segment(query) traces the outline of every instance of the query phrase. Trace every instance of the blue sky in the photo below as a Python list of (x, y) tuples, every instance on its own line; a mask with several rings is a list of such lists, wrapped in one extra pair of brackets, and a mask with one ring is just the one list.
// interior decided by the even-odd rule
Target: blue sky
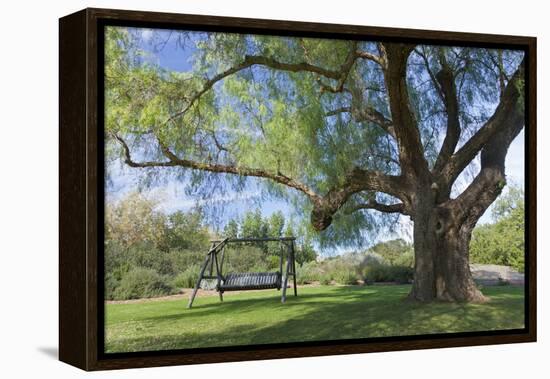
[[(231, 192), (210, 197), (208, 203), (215, 205), (218, 210), (218, 221), (223, 225), (228, 219), (241, 216), (245, 211), (259, 207), (265, 216), (281, 209), (287, 218), (300, 218), (292, 206), (281, 200), (266, 199), (262, 195), (261, 179), (251, 178), (245, 189), (239, 192)], [(192, 49), (188, 47), (184, 55), (170, 31), (163, 32), (160, 37), (148, 29), (136, 29), (135, 33), (140, 33), (143, 41), (142, 48), (152, 53), (145, 59), (168, 70), (181, 71), (189, 71), (192, 67), (191, 57)], [(179, 210), (187, 211), (198, 205), (204, 205), (205, 201), (186, 194), (184, 189), (187, 183), (171, 180), (166, 183), (148, 188), (143, 191), (148, 195), (159, 200), (158, 208), (165, 212), (170, 213)], [(119, 162), (107, 166), (112, 181), (106, 192), (107, 201), (116, 200), (137, 189), (141, 179), (143, 179), (142, 171), (125, 166)], [(506, 160), (506, 173), (508, 181), (524, 187), (524, 132), (522, 131), (511, 145)], [(384, 240), (399, 237), (411, 240), (412, 225), (406, 216), (400, 219), (401, 229), (393, 235), (380, 235), (377, 240)], [(471, 176), (463, 175), (456, 186), (459, 191), (467, 186), (471, 180)], [(491, 222), (490, 210), (481, 218), (480, 223)], [(153, 47), (162, 44), (162, 49), (153, 51)]]

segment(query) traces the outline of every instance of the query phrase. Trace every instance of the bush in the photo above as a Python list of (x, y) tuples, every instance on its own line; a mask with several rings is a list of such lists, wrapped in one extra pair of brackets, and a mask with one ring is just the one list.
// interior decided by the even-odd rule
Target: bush
[(394, 264), (396, 266), (401, 266), (413, 268), (414, 266), (414, 253), (413, 251), (409, 251), (404, 253), (395, 259)]
[(314, 262), (309, 262), (304, 264), (301, 266), (297, 266), (297, 271), (296, 275), (298, 284), (307, 284), (315, 282), (320, 281), (323, 274), (323, 272), (318, 263)]
[(323, 285), (328, 285), (332, 283), (332, 276), (330, 274), (326, 273), (327, 274), (323, 274), (320, 278), (320, 283)]
[(236, 247), (226, 247), (225, 254), (224, 272), (250, 272), (255, 270), (266, 271), (270, 264), (268, 259), (269, 255), (267, 254), (260, 248), (253, 246), (240, 245)]
[(335, 271), (333, 275), (336, 282), (343, 285), (352, 285), (357, 283), (357, 279), (358, 279), (356, 271), (354, 270), (344, 269), (340, 269), (342, 270)]
[(199, 276), (200, 270), (200, 266), (196, 265), (192, 265), (182, 272), (175, 277), (172, 282), (173, 286), (177, 288), (192, 288), (195, 286)]
[(119, 284), (113, 292), (113, 298), (117, 300), (143, 298), (159, 296), (171, 294), (175, 292), (173, 287), (166, 281), (164, 277), (158, 274), (155, 270), (146, 268), (134, 267), (125, 274), (120, 281)]
[(520, 272), (524, 271), (525, 264), (524, 259), (525, 253), (524, 234), (523, 219), (519, 220), (514, 219), (517, 213), (515, 210), (513, 215), (507, 218), (502, 220), (495, 224), (480, 225), (474, 230), (470, 244), (470, 259), (472, 263), (487, 264), (493, 264), (509, 266)]
[(105, 282), (104, 296), (106, 300), (113, 300), (115, 297), (115, 293), (116, 289), (119, 285), (119, 281), (114, 275), (110, 274), (106, 274), (104, 284)]
[(414, 272), (413, 268), (405, 266), (393, 266), (382, 264), (374, 265), (367, 266), (364, 270), (363, 274), (365, 282), (396, 282), (402, 284), (410, 283), (413, 279)]
[(133, 267), (134, 266), (151, 269), (162, 275), (175, 275), (170, 258), (171, 253), (157, 249), (153, 244), (144, 243), (142, 244), (135, 245), (129, 248), (129, 254), (131, 258)]
[[(507, 194), (502, 196), (495, 204), (493, 214), (497, 219), (496, 223), (480, 225), (474, 229), (470, 245), (470, 260), (472, 263), (504, 265), (509, 266), (520, 272), (524, 272), (525, 245), (524, 236), (525, 227), (524, 223), (525, 219), (525, 212), (522, 189), (515, 189), (512, 187)], [(513, 199), (514, 196), (518, 198)]]
[(178, 275), (182, 273), (188, 269), (193, 266), (198, 266), (202, 265), (206, 257), (207, 251), (193, 251), (181, 249), (182, 250), (171, 250), (169, 254), (169, 258), (174, 275)]

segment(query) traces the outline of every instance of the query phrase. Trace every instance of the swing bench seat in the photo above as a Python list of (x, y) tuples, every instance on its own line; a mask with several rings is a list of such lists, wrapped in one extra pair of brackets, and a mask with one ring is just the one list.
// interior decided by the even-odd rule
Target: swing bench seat
[(221, 284), (217, 288), (218, 292), (245, 290), (278, 289), (281, 289), (282, 283), (281, 272), (256, 272), (254, 273), (231, 273), (227, 274)]

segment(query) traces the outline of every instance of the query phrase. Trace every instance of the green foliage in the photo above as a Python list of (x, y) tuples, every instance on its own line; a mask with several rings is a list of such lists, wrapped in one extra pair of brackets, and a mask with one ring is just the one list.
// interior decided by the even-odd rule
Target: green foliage
[(155, 210), (157, 203), (155, 200), (146, 198), (137, 192), (133, 192), (117, 202), (108, 204), (105, 210), (105, 237), (107, 241), (115, 241), (123, 246), (127, 248), (140, 243), (150, 243), (157, 247), (162, 247), (165, 242), (165, 227), (166, 219), (163, 214)]
[(495, 202), (492, 207), (492, 216), (495, 221), (498, 221), (507, 217), (517, 210), (519, 212), (524, 212), (524, 192), (522, 188), (515, 185), (509, 185), (506, 192), (500, 195), (498, 199)]
[(413, 246), (402, 239), (397, 239), (378, 243), (369, 249), (368, 251), (376, 254), (380, 256), (390, 265), (402, 265), (412, 267), (413, 265), (412, 258), (413, 260)]
[(181, 211), (178, 211), (169, 215), (166, 223), (165, 221), (166, 245), (166, 249), (174, 249), (197, 250), (203, 249), (209, 242), (209, 236), (207, 231), (203, 224), (202, 214), (200, 212), (196, 211), (185, 213)]
[[(286, 63), (304, 63), (334, 71), (340, 70), (350, 53), (358, 50), (380, 55), (377, 43), (338, 40), (226, 33), (155, 31), (157, 42), (175, 35), (186, 42), (178, 45), (182, 60), (188, 60), (193, 67), (185, 72), (170, 71), (160, 66), (153, 52), (161, 44), (145, 42), (139, 29), (107, 26), (105, 43), (106, 139), (108, 161), (119, 161), (122, 151), (113, 138), (116, 133), (128, 141), (132, 151), (145, 160), (165, 162), (164, 146), (180, 158), (202, 163), (249, 167), (293, 178), (322, 194), (342, 183), (351, 169), (356, 166), (395, 175), (399, 173), (397, 147), (380, 127), (349, 112), (333, 112), (343, 108), (361, 109), (372, 108), (387, 118), (389, 106), (381, 67), (369, 59), (358, 59), (344, 77), (343, 90), (326, 90), (338, 86), (340, 80), (323, 77), (314, 72), (281, 70), (258, 64), (239, 70), (249, 56), (260, 56)], [(428, 161), (433, 164), (447, 124), (438, 85), (427, 78), (441, 69), (440, 58), (444, 57), (456, 75), (462, 128), (472, 135), (490, 116), (500, 97), (499, 77), (511, 77), (524, 55), (518, 51), (481, 48), (436, 46), (417, 46), (407, 62), (407, 88)], [(331, 227), (316, 237), (324, 244), (340, 242), (347, 244), (360, 243), (387, 224), (380, 222), (378, 214), (368, 211), (349, 213), (337, 212)], [(309, 208), (303, 206), (304, 196), (265, 179), (262, 183), (267, 194), (286, 198), (299, 205), (306, 221)], [(179, 179), (191, 177), (190, 187), (207, 195), (217, 173), (177, 173)], [(253, 236), (279, 232), (278, 225), (266, 231), (254, 218), (243, 220), (241, 233)], [(168, 175), (165, 167), (147, 170), (145, 183)], [(241, 186), (247, 181), (237, 175), (226, 175), (223, 180), (227, 185)], [(218, 77), (224, 77), (214, 85), (209, 81)], [(236, 234), (234, 228), (227, 233)]]
[[(231, 219), (225, 224), (223, 235), (225, 237), (262, 238), (271, 237), (275, 238), (284, 237), (297, 237), (295, 244), (295, 255), (297, 263), (300, 264), (317, 259), (317, 253), (309, 236), (302, 236), (296, 233), (296, 227), (291, 220), (286, 220), (281, 211), (276, 211), (267, 217), (263, 217), (259, 208), (256, 209), (245, 212), (242, 219)], [(277, 242), (267, 242), (265, 243), (252, 243), (249, 245), (257, 248), (261, 248), (267, 256), (279, 257), (281, 249), (286, 249), (286, 247)]]
[(358, 277), (357, 273), (355, 269), (356, 268), (350, 269), (343, 268), (334, 272), (333, 276), (335, 281), (340, 284), (345, 285), (352, 285), (357, 283)]
[(118, 278), (114, 275), (111, 273), (107, 273), (104, 278), (104, 296), (105, 300), (114, 300), (115, 298), (115, 293), (120, 284), (120, 279), (123, 277)]
[(241, 244), (242, 245), (231, 245), (226, 247), (224, 269), (225, 272), (240, 272), (263, 271), (268, 271), (275, 267), (272, 266), (273, 262), (268, 254), (260, 247)]
[(317, 257), (317, 253), (314, 248), (312, 244), (309, 240), (305, 240), (302, 244), (299, 244), (295, 252), (295, 256), (296, 262), (300, 265), (307, 262), (315, 261)]
[(323, 270), (317, 262), (308, 262), (301, 265), (297, 266), (297, 284), (309, 284), (321, 281), (323, 274)]
[(373, 264), (365, 267), (363, 273), (364, 279), (366, 283), (379, 282), (395, 282), (401, 284), (405, 284), (409, 283), (413, 280), (414, 272), (413, 267), (403, 266), (398, 266), (383, 264)]
[(320, 280), (320, 284), (324, 285), (328, 285), (332, 284), (333, 278), (334, 277), (330, 274), (332, 273), (325, 273), (321, 275)]
[(193, 288), (196, 284), (199, 276), (200, 270), (200, 265), (191, 265), (183, 271), (176, 275), (172, 282), (173, 286), (177, 288)]
[[(105, 298), (110, 299), (125, 299), (163, 295), (172, 292), (171, 283), (178, 274), (192, 275), (190, 269), (203, 262), (208, 247), (209, 233), (203, 224), (202, 215), (198, 212), (177, 212), (167, 215), (156, 210), (156, 202), (137, 193), (132, 193), (124, 198), (106, 207), (106, 235), (104, 248)], [(143, 282), (137, 277), (143, 273)], [(193, 279), (197, 281), (198, 271)]]
[(168, 256), (172, 268), (172, 272), (176, 274), (180, 273), (188, 269), (190, 266), (199, 265), (204, 262), (207, 249), (198, 249), (193, 251), (187, 250), (171, 250)]
[(235, 238), (239, 236), (239, 225), (237, 221), (233, 219), (231, 219), (226, 225), (224, 228), (223, 235), (224, 237)]
[(168, 281), (154, 270), (140, 267), (136, 267), (131, 269), (125, 274), (122, 277), (119, 284), (113, 292), (113, 299), (130, 299), (145, 298), (166, 295), (174, 293), (174, 289)]
[(240, 229), (243, 237), (260, 238), (267, 237), (268, 231), (268, 225), (264, 221), (262, 217), (261, 212), (259, 208), (254, 211), (250, 211), (245, 213), (243, 219)]
[(496, 221), (494, 224), (487, 224), (478, 226), (474, 230), (470, 244), (470, 261), (474, 263), (503, 265), (510, 266), (523, 273), (525, 266), (525, 243), (524, 239), (525, 227), (525, 215), (523, 191), (515, 187), (511, 187), (508, 192), (500, 197), (495, 204), (493, 211), (493, 215)]
[(283, 214), (281, 211), (277, 211), (270, 216), (267, 221), (267, 235), (270, 237), (277, 237), (277, 238), (282, 236), (283, 230), (285, 223), (285, 219)]
[(321, 262), (310, 261), (297, 267), (297, 279), (300, 284), (308, 284), (318, 282), (326, 285), (334, 283), (344, 285), (356, 284), (361, 277), (360, 272), (360, 258), (353, 255), (344, 255), (325, 260)]

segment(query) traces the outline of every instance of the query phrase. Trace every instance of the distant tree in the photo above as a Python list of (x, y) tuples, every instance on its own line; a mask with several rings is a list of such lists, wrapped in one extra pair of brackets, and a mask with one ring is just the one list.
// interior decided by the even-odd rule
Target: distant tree
[(237, 238), (239, 235), (239, 224), (237, 220), (233, 219), (232, 219), (227, 222), (227, 223), (224, 228), (223, 235), (224, 239), (225, 237), (232, 238)]
[(262, 215), (259, 208), (253, 211), (249, 211), (244, 214), (243, 219), (241, 225), (241, 231), (242, 237), (247, 238), (262, 238), (267, 236), (268, 228), (262, 217)]
[(516, 185), (509, 185), (506, 192), (501, 195), (494, 204), (492, 211), (492, 216), (495, 221), (499, 221), (512, 213), (516, 210), (519, 209), (520, 212), (524, 212), (524, 192), (522, 188)]
[(203, 224), (203, 217), (201, 213), (197, 211), (188, 212), (178, 211), (169, 215), (165, 226), (166, 244), (169, 249), (176, 249), (195, 250), (199, 249), (207, 244), (209, 237), (208, 229)]
[(286, 223), (286, 226), (284, 230), (283, 236), (286, 237), (296, 237), (296, 234), (295, 229), (292, 220), (288, 220), (290, 221)]
[(381, 256), (387, 263), (391, 265), (395, 265), (403, 261), (403, 257), (408, 254), (412, 254), (413, 250), (413, 246), (402, 239), (396, 239), (392, 240), (378, 243), (368, 250)]
[(493, 214), (496, 220), (495, 224), (487, 224), (478, 226), (474, 231), (472, 239), (470, 243), (470, 258), (472, 262), (486, 264), (496, 264), (510, 266), (521, 272), (524, 272), (525, 242), (525, 218), (523, 192), (521, 189), (515, 188), (508, 191), (502, 198), (497, 201)]
[(283, 214), (281, 211), (277, 211), (272, 214), (267, 220), (268, 230), (268, 236), (271, 237), (275, 237), (277, 238), (282, 236), (283, 229), (285, 224), (285, 219)]
[(106, 208), (105, 215), (106, 225), (105, 230), (106, 236), (106, 240), (112, 240), (116, 241), (127, 248), (136, 244), (146, 242), (151, 243), (158, 247), (165, 246), (166, 230), (165, 231), (166, 216), (160, 212), (154, 210), (157, 204), (154, 200), (146, 198), (137, 192), (129, 194), (120, 200), (112, 203)]
[(298, 244), (296, 251), (296, 262), (300, 265), (309, 262), (317, 260), (317, 253), (315, 250), (313, 245), (309, 239), (307, 239), (303, 242)]

